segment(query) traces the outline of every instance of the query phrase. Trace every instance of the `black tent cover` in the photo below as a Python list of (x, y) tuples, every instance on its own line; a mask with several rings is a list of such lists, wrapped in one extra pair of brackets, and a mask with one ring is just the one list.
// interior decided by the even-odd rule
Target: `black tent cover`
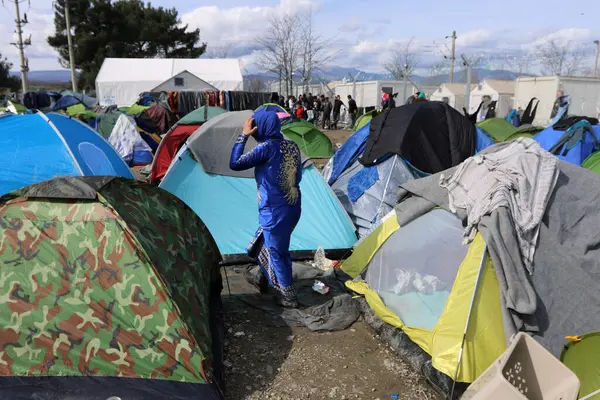
[(380, 161), (390, 154), (397, 154), (418, 169), (426, 173), (436, 173), (457, 165), (475, 153), (476, 126), (466, 117), (445, 103), (433, 101), (410, 104), (387, 110), (372, 120), (369, 137), (366, 144), (366, 148), (360, 160), (363, 165), (373, 165)]

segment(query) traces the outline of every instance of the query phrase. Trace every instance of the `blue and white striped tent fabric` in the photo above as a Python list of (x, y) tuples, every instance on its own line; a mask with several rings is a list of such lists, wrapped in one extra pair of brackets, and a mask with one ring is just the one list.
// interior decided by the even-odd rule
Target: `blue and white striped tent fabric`
[[(245, 121), (252, 113), (244, 112), (233, 112), (217, 116), (196, 131), (178, 153), (159, 186), (180, 198), (197, 213), (209, 229), (226, 261), (235, 262), (236, 258), (246, 254), (246, 246), (258, 228), (257, 185), (253, 176), (234, 176), (222, 170), (218, 173), (207, 172), (205, 167), (210, 168), (213, 160), (199, 159), (193, 155), (190, 146), (195, 136), (206, 134), (208, 140), (201, 145), (211, 147), (206, 150), (219, 157), (216, 163), (228, 165), (231, 148)], [(357, 240), (355, 229), (348, 215), (331, 189), (321, 176), (314, 165), (310, 164), (304, 167), (300, 186), (302, 195), (302, 216), (292, 236), (290, 251), (295, 252), (313, 252), (322, 246), (326, 250), (340, 250), (344, 252), (350, 249)], [(239, 126), (237, 130), (220, 129), (220, 125)]]
[(88, 126), (77, 120), (58, 114), (35, 113), (22, 115), (8, 115), (0, 117), (0, 196), (17, 189), (47, 180), (59, 176), (119, 176), (134, 179), (132, 172), (109, 143)]

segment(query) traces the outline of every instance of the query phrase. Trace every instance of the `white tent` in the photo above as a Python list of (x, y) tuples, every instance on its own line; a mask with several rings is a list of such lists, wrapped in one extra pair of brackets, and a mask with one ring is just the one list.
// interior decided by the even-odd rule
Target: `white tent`
[(485, 80), (478, 84), (471, 92), (469, 113), (473, 113), (476, 111), (485, 95), (489, 95), (492, 101), (497, 101), (496, 116), (503, 118), (512, 110), (514, 101), (515, 85), (515, 81), (499, 80)]
[(144, 92), (150, 91), (186, 71), (199, 79), (220, 90), (243, 90), (243, 79), (240, 60), (236, 59), (154, 59), (132, 58), (106, 58), (96, 78), (96, 91), (98, 100), (101, 105), (128, 105), (136, 101), (139, 95)]

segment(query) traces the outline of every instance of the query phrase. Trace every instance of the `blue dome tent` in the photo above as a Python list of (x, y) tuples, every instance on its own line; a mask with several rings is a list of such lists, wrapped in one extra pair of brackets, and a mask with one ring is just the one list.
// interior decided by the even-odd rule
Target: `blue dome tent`
[[(258, 226), (257, 191), (253, 170), (236, 172), (229, 169), (229, 158), (232, 146), (246, 121), (253, 113), (249, 111), (227, 113), (216, 116), (193, 133), (174, 159), (160, 186), (180, 198), (198, 214), (205, 223), (213, 236), (226, 263), (247, 262), (246, 246), (255, 233)], [(301, 183), (302, 199), (302, 217), (292, 236), (291, 248), (294, 259), (312, 258), (314, 251), (322, 246), (331, 258), (340, 258), (349, 251), (357, 239), (354, 226), (333, 192), (310, 161), (305, 161)], [(251, 138), (248, 143), (246, 152), (257, 143)]]
[(591, 125), (587, 120), (582, 120), (570, 126), (567, 130), (560, 130), (550, 126), (539, 133), (535, 136), (534, 140), (538, 142), (542, 148), (554, 154), (560, 159), (580, 166), (587, 157), (600, 149), (600, 142), (597, 140), (600, 136), (600, 125)]
[(57, 100), (52, 109), (54, 111), (62, 110), (77, 104), (85, 104), (80, 100), (75, 97), (70, 95), (66, 95)]
[(0, 118), (0, 196), (18, 189), (59, 176), (119, 176), (134, 179), (132, 173), (110, 144), (88, 126), (75, 119), (55, 113), (47, 114), (38, 113), (21, 115), (7, 115)]
[(370, 131), (371, 122), (370, 121), (350, 136), (335, 153), (325, 169), (323, 175), (331, 186), (346, 169), (352, 165), (360, 156), (364, 152)]

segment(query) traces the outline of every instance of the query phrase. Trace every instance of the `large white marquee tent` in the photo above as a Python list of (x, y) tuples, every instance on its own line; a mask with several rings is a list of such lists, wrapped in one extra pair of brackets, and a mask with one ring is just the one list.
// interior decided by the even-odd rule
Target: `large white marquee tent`
[[(163, 83), (185, 71), (219, 90), (238, 91), (243, 90), (243, 80), (241, 62), (237, 59), (156, 59), (134, 58), (106, 58), (96, 78), (96, 93), (100, 105), (128, 105), (136, 101), (141, 93), (151, 91)], [(177, 82), (182, 83), (181, 90), (191, 90), (194, 88), (187, 88), (184, 79)]]

